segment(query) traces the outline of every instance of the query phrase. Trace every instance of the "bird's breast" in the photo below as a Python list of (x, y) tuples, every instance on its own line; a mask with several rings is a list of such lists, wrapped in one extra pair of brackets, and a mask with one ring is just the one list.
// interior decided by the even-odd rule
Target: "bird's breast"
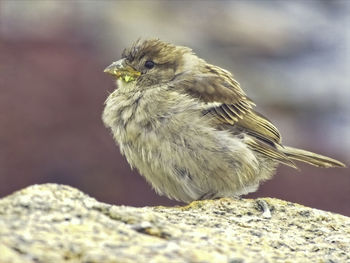
[(111, 129), (114, 136), (118, 143), (127, 142), (131, 141), (135, 143), (143, 138), (147, 143), (155, 137), (162, 138), (161, 132), (166, 129), (169, 125), (175, 121), (181, 123), (182, 114), (188, 112), (188, 106), (184, 106), (184, 101), (178, 93), (166, 91), (160, 87), (141, 91), (124, 92), (125, 90), (118, 89), (111, 93), (105, 103), (105, 107), (102, 118), (105, 126)]

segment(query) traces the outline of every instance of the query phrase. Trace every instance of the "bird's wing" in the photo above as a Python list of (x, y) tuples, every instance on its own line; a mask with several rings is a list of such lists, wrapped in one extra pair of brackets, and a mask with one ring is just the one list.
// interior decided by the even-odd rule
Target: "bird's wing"
[(253, 110), (254, 102), (248, 98), (238, 83), (229, 72), (213, 65), (206, 64), (204, 69), (201, 70), (201, 74), (185, 78), (179, 86), (188, 94), (202, 101), (205, 114), (211, 113), (219, 122), (220, 126), (231, 127), (241, 131), (248, 135), (246, 142), (249, 147), (255, 151), (260, 153), (265, 156), (279, 161), (287, 165), (295, 167), (294, 163), (279, 149), (281, 146), (281, 136), (278, 130), (267, 118)]

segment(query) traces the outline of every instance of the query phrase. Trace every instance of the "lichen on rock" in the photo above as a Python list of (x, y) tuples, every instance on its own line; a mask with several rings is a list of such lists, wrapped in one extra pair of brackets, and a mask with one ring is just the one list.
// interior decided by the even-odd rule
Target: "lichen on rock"
[(183, 207), (147, 207), (139, 208), (123, 206), (114, 206), (99, 202), (76, 189), (68, 186), (52, 184), (30, 186), (0, 200), (0, 263), (35, 262), (49, 263), (66, 262), (230, 262), (325, 262), (350, 262), (350, 218), (341, 215), (310, 208), (276, 199), (264, 198), (271, 211), (271, 218), (264, 217), (258, 201), (249, 199), (236, 200), (228, 199), (197, 201)]

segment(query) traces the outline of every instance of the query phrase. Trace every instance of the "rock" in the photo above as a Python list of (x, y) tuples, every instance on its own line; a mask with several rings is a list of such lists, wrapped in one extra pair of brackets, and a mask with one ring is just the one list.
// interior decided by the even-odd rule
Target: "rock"
[[(314, 209), (276, 199), (266, 198), (257, 200), (245, 199), (238, 200), (228, 199), (198, 201), (183, 207), (145, 207), (141, 208), (109, 205), (99, 202), (76, 189), (68, 186), (52, 184), (30, 186), (0, 200), (0, 263), (35, 262), (49, 263), (68, 262), (109, 262), (228, 262), (232, 263), (255, 262), (350, 262), (350, 218), (340, 215)], [(271, 210), (271, 217), (266, 216), (261, 209), (264, 200)]]

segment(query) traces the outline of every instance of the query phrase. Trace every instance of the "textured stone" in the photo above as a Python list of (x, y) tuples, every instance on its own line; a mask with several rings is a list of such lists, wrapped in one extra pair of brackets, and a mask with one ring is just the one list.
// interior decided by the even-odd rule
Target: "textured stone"
[(227, 199), (194, 202), (186, 207), (148, 207), (140, 208), (110, 205), (101, 203), (72, 187), (52, 184), (45, 184), (28, 187), (0, 200), (0, 263), (35, 262), (51, 263), (64, 262), (211, 262), (228, 262), (232, 263), (255, 262), (350, 262), (350, 218), (336, 214), (305, 207), (300, 205), (270, 198), (264, 198), (271, 210), (271, 218), (264, 216), (261, 210), (261, 202), (248, 199), (237, 200)]

